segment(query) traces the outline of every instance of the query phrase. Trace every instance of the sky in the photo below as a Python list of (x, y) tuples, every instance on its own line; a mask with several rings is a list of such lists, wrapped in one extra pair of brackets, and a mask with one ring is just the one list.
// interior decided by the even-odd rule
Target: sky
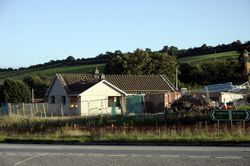
[(83, 58), (94, 57), (102, 53), (109, 51), (121, 50), (123, 52), (131, 52), (139, 48), (143, 49), (149, 48), (155, 51), (162, 49), (165, 45), (178, 47), (180, 49), (186, 49), (192, 47), (197, 47), (203, 44), (214, 46), (221, 44), (227, 44), (237, 40), (244, 42), (250, 40), (250, 0), (0, 0), (0, 68), (14, 67), (13, 68), (25, 67), (50, 61), (64, 59), (71, 55), (77, 58)]

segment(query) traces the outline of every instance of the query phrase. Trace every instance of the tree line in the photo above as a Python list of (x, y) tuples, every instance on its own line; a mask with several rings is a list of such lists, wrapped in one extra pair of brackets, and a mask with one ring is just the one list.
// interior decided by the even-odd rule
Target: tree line
[(170, 47), (166, 46), (163, 47), (162, 52), (168, 52), (169, 55), (177, 56), (177, 58), (179, 57), (183, 57), (199, 55), (211, 54), (224, 52), (231, 51), (237, 51), (241, 52), (244, 50), (249, 49), (250, 43), (250, 41), (243, 43), (239, 40), (238, 40), (228, 44), (223, 44), (215, 46), (208, 46), (205, 44), (199, 47), (197, 47), (186, 49), (182, 49), (178, 50), (178, 48), (173, 46)]
[[(190, 48), (186, 49), (178, 49), (178, 47), (174, 46), (162, 46), (164, 47), (160, 50), (156, 51), (151, 51), (151, 49), (147, 48), (145, 50), (153, 52), (157, 52), (166, 53), (169, 55), (177, 57), (175, 58), (191, 56), (208, 54), (217, 53), (237, 50), (235, 51), (240, 51), (244, 50), (248, 48), (249, 50), (250, 42), (250, 41), (243, 43), (239, 40), (236, 41), (231, 42), (233, 43), (225, 44), (220, 44), (216, 46), (208, 46), (205, 44), (199, 47)], [(0, 72), (7, 71), (12, 71), (22, 69), (34, 69), (43, 67), (46, 68), (57, 66), (70, 65), (91, 64), (97, 64), (106, 63), (114, 53), (122, 53), (120, 52), (122, 51), (118, 50), (113, 53), (108, 51), (106, 53), (102, 53), (96, 56), (97, 57), (87, 58), (78, 58), (76, 59), (71, 55), (66, 58), (62, 60), (52, 60), (48, 62), (42, 64), (32, 65), (27, 68), (24, 68), (14, 69), (10, 67), (8, 68), (0, 68)]]
[(185, 86), (196, 86), (219, 83), (230, 82), (239, 83), (246, 82), (247, 78), (243, 71), (244, 71), (244, 65), (240, 59), (238, 61), (234, 59), (221, 62), (220, 61), (195, 64), (182, 63), (178, 64), (175, 56), (170, 56), (167, 52), (157, 51), (152, 51), (149, 49), (141, 50), (143, 49), (138, 49), (133, 52), (123, 53), (120, 51), (115, 51), (114, 53), (108, 52), (104, 55), (108, 58), (107, 59), (105, 67), (105, 74), (132, 74), (136, 75), (149, 74), (153, 74), (157, 75), (159, 74), (163, 74), (167, 75), (171, 82), (176, 82), (176, 71), (178, 79), (180, 85)]

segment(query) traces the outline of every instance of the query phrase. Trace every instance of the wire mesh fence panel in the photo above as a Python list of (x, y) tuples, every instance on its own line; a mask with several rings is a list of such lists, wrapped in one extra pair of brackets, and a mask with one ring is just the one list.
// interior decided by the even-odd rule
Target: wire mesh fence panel
[(48, 111), (48, 103), (6, 103), (1, 107), (0, 111), (1, 111), (0, 115), (16, 116), (31, 117), (37, 117), (42, 116), (40, 117), (45, 117)]

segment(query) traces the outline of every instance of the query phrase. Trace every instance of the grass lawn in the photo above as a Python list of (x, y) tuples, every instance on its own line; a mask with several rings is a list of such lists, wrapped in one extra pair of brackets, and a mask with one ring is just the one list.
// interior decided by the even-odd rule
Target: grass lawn
[(228, 59), (237, 59), (240, 53), (239, 53), (236, 51), (231, 51), (227, 52), (213, 54), (201, 55), (187, 57), (179, 58), (176, 60), (180, 63), (201, 63), (215, 61), (213, 62), (220, 61), (226, 61)]

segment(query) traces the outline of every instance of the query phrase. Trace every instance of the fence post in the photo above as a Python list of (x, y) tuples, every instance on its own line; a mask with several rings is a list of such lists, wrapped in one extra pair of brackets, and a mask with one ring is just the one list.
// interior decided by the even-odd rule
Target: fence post
[(62, 118), (64, 116), (63, 107), (61, 103), (60, 105), (61, 112)]
[(24, 118), (25, 116), (25, 114), (24, 103), (22, 103), (23, 113)]
[(217, 120), (217, 128), (218, 126), (217, 131), (219, 135), (220, 133), (220, 131), (219, 120)]
[(38, 107), (36, 102), (35, 106), (36, 110), (36, 114), (38, 114), (39, 110), (38, 112)]
[(16, 105), (16, 113), (19, 117), (19, 112), (18, 105)]
[(122, 95), (120, 99), (121, 107), (121, 113), (123, 116), (126, 112), (126, 100), (125, 96)]
[(205, 123), (206, 135), (208, 133), (208, 129), (207, 122), (206, 120)]
[(243, 120), (243, 135), (245, 132), (245, 120)]
[(32, 104), (30, 102), (30, 107), (31, 117), (33, 117)]
[(46, 118), (46, 112), (44, 102), (43, 104), (43, 109), (44, 115)]
[(11, 103), (8, 103), (9, 108), (8, 111), (9, 116), (12, 116), (12, 112)]

